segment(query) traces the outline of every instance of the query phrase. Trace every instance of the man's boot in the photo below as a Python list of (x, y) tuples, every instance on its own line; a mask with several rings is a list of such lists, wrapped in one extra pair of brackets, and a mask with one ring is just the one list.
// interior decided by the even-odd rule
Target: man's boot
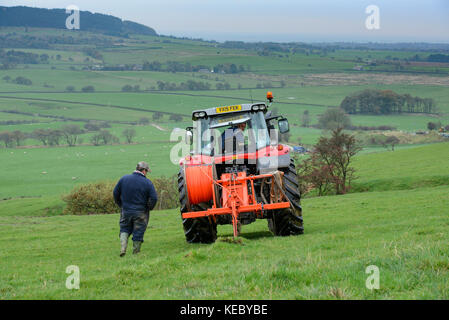
[(120, 233), (120, 238), (121, 246), (120, 257), (122, 257), (126, 254), (126, 250), (127, 250), (129, 234), (127, 233), (122, 233), (124, 232)]
[(140, 252), (140, 248), (141, 248), (142, 241), (133, 241), (133, 254), (136, 254)]

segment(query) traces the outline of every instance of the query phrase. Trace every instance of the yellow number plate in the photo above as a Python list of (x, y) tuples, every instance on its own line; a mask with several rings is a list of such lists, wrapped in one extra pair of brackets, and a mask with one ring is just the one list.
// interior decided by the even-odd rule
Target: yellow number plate
[(231, 106), (227, 106), (221, 107), (216, 108), (216, 112), (219, 113), (223, 113), (236, 111), (240, 111), (242, 110), (242, 106), (240, 105), (235, 105)]

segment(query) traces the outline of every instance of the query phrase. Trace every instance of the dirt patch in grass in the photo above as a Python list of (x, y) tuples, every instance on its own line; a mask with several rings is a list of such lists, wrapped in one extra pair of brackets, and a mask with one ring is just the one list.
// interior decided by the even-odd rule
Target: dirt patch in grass
[(362, 73), (326, 73), (322, 74), (308, 74), (304, 75), (304, 81), (309, 85), (352, 85), (375, 84), (390, 85), (397, 84), (420, 85), (426, 85), (449, 86), (449, 77), (443, 77), (423, 75), (404, 75), (400, 74)]

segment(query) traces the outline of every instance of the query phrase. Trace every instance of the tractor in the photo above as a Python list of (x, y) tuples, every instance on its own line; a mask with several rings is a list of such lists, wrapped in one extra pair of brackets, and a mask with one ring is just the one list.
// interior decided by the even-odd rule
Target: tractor
[[(290, 148), (278, 142), (279, 135), (289, 132), (289, 121), (282, 116), (273, 115), (269, 109), (273, 102), (273, 93), (267, 92), (268, 103), (264, 102), (225, 106), (192, 111), (193, 127), (186, 128), (185, 142), (190, 146), (190, 154), (180, 160), (180, 170), (178, 176), (178, 184), (180, 208), (184, 232), (187, 243), (213, 243), (217, 238), (217, 224), (232, 224), (234, 237), (240, 236), (242, 225), (247, 225), (259, 219), (266, 219), (270, 231), (276, 236), (300, 235), (304, 232), (299, 190), (295, 164), (290, 154)], [(275, 128), (276, 121), (278, 129)]]

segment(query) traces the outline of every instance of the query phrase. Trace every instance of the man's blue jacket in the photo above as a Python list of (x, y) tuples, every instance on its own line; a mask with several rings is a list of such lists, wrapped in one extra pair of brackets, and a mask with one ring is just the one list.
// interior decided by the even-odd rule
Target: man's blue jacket
[(148, 212), (154, 208), (158, 199), (156, 191), (151, 181), (141, 173), (137, 171), (131, 174), (123, 176), (118, 182), (114, 189), (113, 194), (116, 204), (121, 208), (123, 213), (137, 213)]

